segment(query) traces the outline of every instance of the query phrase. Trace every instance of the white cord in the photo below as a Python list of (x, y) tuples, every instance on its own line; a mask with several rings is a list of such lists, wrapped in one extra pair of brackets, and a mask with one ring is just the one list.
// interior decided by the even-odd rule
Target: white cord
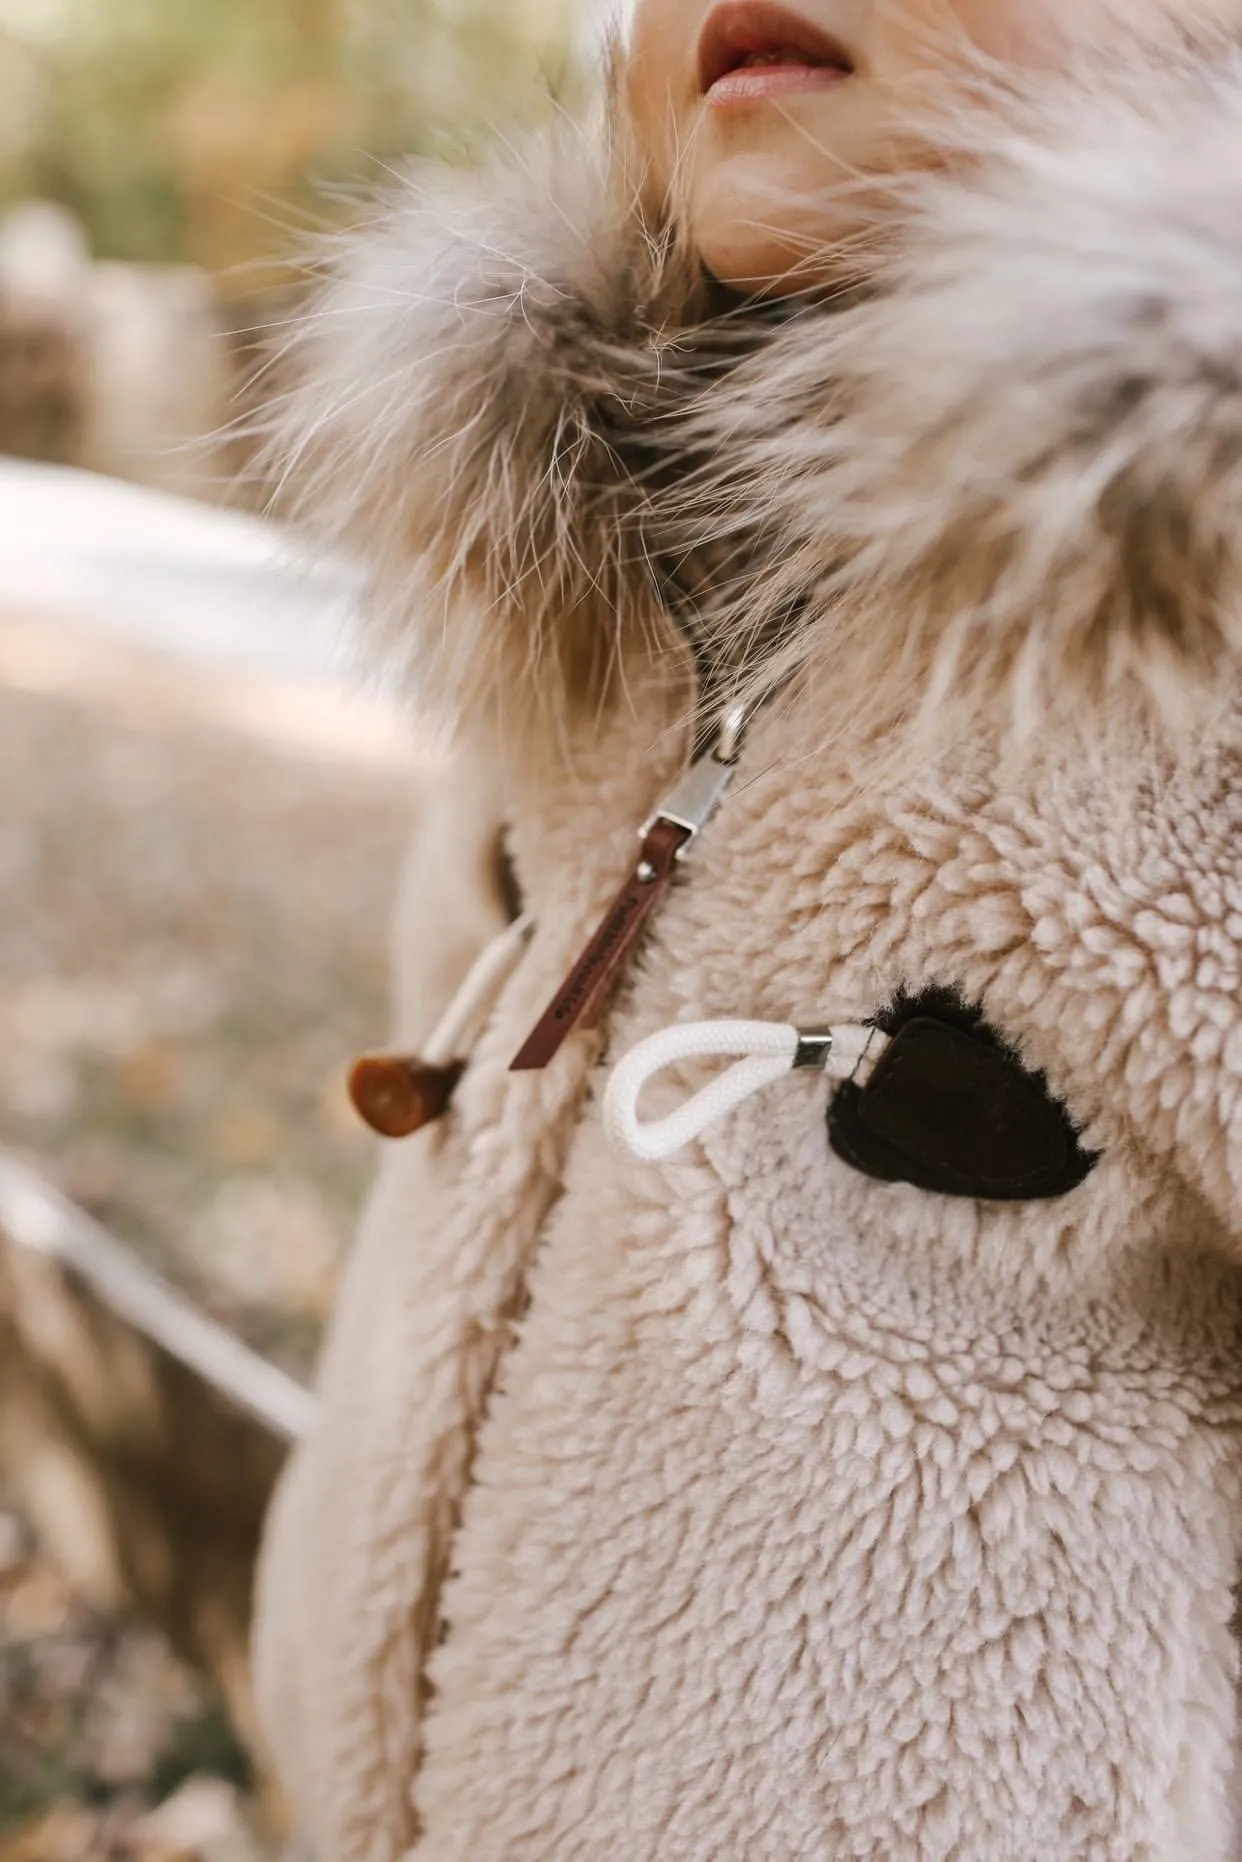
[(420, 1059), (429, 1066), (446, 1066), (467, 1056), (503, 988), (516, 969), (534, 929), (534, 918), (524, 914), (486, 944), (421, 1049)]
[[(799, 1064), (812, 1065), (836, 1079), (851, 1078), (870, 1049), (888, 1041), (873, 1025), (843, 1024), (810, 1035), (791, 1025), (757, 1021), (724, 1020), (671, 1025), (636, 1045), (614, 1068), (604, 1097), (604, 1126), (612, 1142), (644, 1161), (661, 1161), (703, 1133), (707, 1127)], [(735, 1063), (666, 1117), (645, 1124), (638, 1116), (638, 1102), (645, 1085), (661, 1070), (690, 1058), (738, 1056)]]

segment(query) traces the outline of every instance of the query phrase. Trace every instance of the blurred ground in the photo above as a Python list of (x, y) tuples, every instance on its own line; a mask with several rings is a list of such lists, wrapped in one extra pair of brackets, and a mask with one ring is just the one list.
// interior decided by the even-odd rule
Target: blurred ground
[(154, 1630), (93, 1615), (33, 1548), (16, 1518), (0, 1509), (0, 1857), (5, 1862), (178, 1862), (262, 1862), (265, 1847), (248, 1805), (246, 1768), (216, 1702), (199, 1682), (172, 1658)]
[[(421, 779), (414, 755), (380, 719), (352, 719), (332, 697), (286, 681), (185, 667), (119, 644), (0, 618), (0, 1141), (28, 1153), (56, 1183), (224, 1321), (296, 1373), (308, 1369), (372, 1159), (372, 1142), (352, 1118), (342, 1084), (349, 1057), (384, 1033), (388, 910)], [(0, 1862), (251, 1861), (241, 1758), (215, 1704), (146, 1627), (96, 1618), (38, 1558), (0, 1494)]]

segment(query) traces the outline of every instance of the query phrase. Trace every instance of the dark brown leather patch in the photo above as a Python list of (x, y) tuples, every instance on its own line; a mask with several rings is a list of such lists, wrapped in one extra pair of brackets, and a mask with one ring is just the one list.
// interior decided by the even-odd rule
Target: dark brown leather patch
[(1061, 1196), (1085, 1180), (1098, 1158), (1085, 1150), (1063, 1105), (1053, 1098), (1042, 1075), (1032, 1071), (985, 1026), (979, 1013), (936, 991), (883, 1017), (894, 1025), (890, 1044), (864, 1087), (846, 1082), (834, 1096), (827, 1119), (832, 1150), (856, 1169), (883, 1181), (901, 1181), (935, 1193), (999, 1201), (1038, 1200)]

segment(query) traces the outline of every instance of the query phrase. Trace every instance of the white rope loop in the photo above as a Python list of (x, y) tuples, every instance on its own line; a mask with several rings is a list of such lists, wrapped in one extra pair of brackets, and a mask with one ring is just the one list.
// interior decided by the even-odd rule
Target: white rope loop
[[(792, 1070), (798, 1058), (802, 1035), (794, 1025), (759, 1021), (725, 1020), (671, 1025), (639, 1043), (614, 1067), (602, 1104), (605, 1128), (611, 1141), (643, 1161), (662, 1161), (702, 1134), (713, 1123)], [(646, 1123), (639, 1118), (638, 1103), (644, 1088), (656, 1074), (689, 1058), (736, 1057), (734, 1064), (666, 1116)], [(820, 1069), (838, 1079), (850, 1078), (872, 1042), (885, 1039), (874, 1027), (847, 1023), (823, 1032), (832, 1036), (819, 1063)]]
[[(606, 1131), (613, 1142), (646, 1162), (667, 1158), (755, 1092), (791, 1070), (798, 1046), (798, 1030), (790, 1025), (761, 1022), (723, 1021), (679, 1024), (663, 1029), (637, 1045), (615, 1066), (606, 1091), (603, 1110)], [(645, 1124), (638, 1117), (638, 1102), (644, 1087), (659, 1071), (692, 1057), (739, 1056), (734, 1064), (669, 1115)]]

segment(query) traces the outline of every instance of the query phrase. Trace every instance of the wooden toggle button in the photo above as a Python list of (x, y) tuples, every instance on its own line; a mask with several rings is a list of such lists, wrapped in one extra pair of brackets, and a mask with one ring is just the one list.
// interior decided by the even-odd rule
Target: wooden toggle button
[(347, 1082), (350, 1098), (361, 1119), (374, 1131), (385, 1138), (397, 1139), (409, 1137), (445, 1114), (466, 1066), (461, 1060), (435, 1066), (416, 1057), (374, 1053), (361, 1056), (353, 1065)]

